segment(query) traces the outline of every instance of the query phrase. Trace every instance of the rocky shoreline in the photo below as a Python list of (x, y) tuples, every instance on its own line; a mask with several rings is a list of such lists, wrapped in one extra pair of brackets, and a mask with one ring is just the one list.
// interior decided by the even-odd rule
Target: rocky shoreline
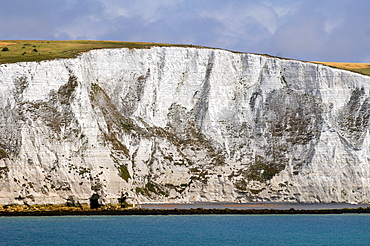
[(220, 209), (208, 209), (200, 208), (180, 209), (176, 208), (160, 209), (134, 208), (100, 208), (96, 209), (82, 208), (59, 208), (44, 210), (38, 210), (30, 209), (18, 210), (4, 209), (0, 211), (0, 217), (11, 216), (99, 216), (122, 215), (213, 215), (217, 214), (222, 215), (229, 215), (236, 214), (240, 215), (245, 214), (245, 215), (280, 214), (357, 214), (365, 214), (370, 213), (370, 206), (368, 207), (332, 209), (296, 209), (292, 208), (288, 209), (232, 209), (228, 208)]

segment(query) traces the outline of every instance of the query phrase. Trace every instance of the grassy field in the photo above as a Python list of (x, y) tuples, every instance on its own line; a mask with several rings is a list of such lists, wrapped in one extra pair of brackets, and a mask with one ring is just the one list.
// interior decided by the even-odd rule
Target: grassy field
[[(20, 62), (31, 61), (38, 61), (55, 59), (60, 58), (72, 58), (83, 52), (95, 49), (114, 48), (134, 48), (138, 49), (143, 48), (148, 48), (154, 46), (194, 47), (205, 48), (201, 46), (155, 43), (135, 42), (102, 41), (49, 41), (27, 40), (0, 40), (0, 64)], [(342, 69), (348, 70), (370, 76), (370, 63), (348, 63), (326, 62), (314, 62), (321, 64)]]
[(59, 58), (71, 58), (83, 52), (95, 49), (114, 48), (148, 48), (152, 46), (177, 46), (196, 47), (198, 46), (186, 45), (160, 44), (160, 43), (130, 42), (102, 41), (48, 41), (26, 40), (5, 40), (0, 42), (0, 64), (30, 61), (37, 61), (54, 59)]
[(336, 62), (313, 62), (316, 63), (326, 65), (328, 66), (342, 69), (347, 70), (365, 75), (366, 75), (370, 76), (370, 63), (354, 63)]

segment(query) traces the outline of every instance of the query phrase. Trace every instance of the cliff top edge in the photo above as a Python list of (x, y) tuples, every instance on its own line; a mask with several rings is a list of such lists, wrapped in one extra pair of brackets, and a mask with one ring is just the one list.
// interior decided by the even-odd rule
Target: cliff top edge
[[(116, 41), (103, 41), (81, 40), (55, 41), (47, 40), (0, 40), (0, 64), (14, 63), (19, 62), (35, 62), (47, 60), (70, 58), (73, 58), (82, 53), (98, 49), (113, 49), (118, 48), (141, 49), (148, 49), (152, 47), (180, 47), (189, 48), (212, 49), (219, 49), (224, 50), (226, 49), (208, 47), (189, 44), (172, 44), (162, 43), (140, 42)], [(370, 76), (370, 63), (357, 63), (335, 62), (313, 62), (315, 63), (346, 70)], [(286, 59), (265, 54), (257, 54), (281, 59)], [(229, 51), (235, 53), (242, 53), (244, 52)]]

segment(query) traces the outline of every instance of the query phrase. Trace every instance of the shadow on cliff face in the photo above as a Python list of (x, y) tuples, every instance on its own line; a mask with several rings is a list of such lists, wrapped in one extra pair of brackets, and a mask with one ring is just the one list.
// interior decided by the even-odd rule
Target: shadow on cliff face
[(89, 201), (90, 199), (90, 208), (92, 209), (96, 209), (100, 207), (102, 205), (99, 202), (99, 198), (101, 197), (97, 194), (95, 193), (90, 197)]
[(275, 90), (269, 93), (263, 105), (258, 105), (263, 108), (257, 108), (253, 103), (252, 110), (256, 112), (254, 120), (255, 126), (255, 130), (254, 135), (258, 141), (265, 143), (256, 151), (264, 155), (256, 155), (247, 172), (246, 178), (263, 182), (270, 179), (285, 168), (290, 162), (294, 169), (293, 174), (297, 175), (302, 166), (310, 163), (313, 157), (315, 150), (315, 145), (320, 136), (323, 122), (322, 115), (321, 100), (307, 93), (302, 93), (288, 89)]
[(22, 107), (23, 93), (27, 88), (29, 84), (27, 77), (21, 76), (14, 79), (14, 89), (13, 94), (15, 101), (15, 105), (8, 104), (4, 108), (0, 109), (0, 158), (6, 158), (18, 155), (22, 144), (21, 131), (21, 125), (24, 120), (24, 116), (22, 111)]
[(350, 99), (338, 115), (337, 119), (339, 127), (340, 133), (347, 141), (345, 144), (351, 148), (360, 149), (370, 124), (370, 98), (365, 96), (364, 88), (357, 88), (352, 91)]
[(62, 129), (66, 129), (65, 130), (62, 137), (68, 136), (72, 136), (76, 134), (76, 132), (80, 132), (77, 119), (75, 117), (71, 108), (71, 104), (74, 99), (74, 91), (78, 85), (77, 78), (71, 75), (67, 83), (59, 88), (57, 92), (53, 90), (49, 93), (49, 100), (43, 100), (27, 101), (20, 103), (21, 107), (22, 115), (25, 119), (25, 120), (30, 119), (34, 121), (40, 120), (42, 122), (53, 131), (58, 134), (58, 137), (63, 138), (60, 136)]

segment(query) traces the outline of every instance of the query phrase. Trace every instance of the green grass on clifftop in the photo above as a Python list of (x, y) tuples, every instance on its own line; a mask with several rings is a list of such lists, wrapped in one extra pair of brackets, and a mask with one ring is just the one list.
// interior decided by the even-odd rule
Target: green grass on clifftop
[(197, 47), (199, 46), (187, 45), (179, 45), (155, 43), (135, 42), (102, 41), (48, 41), (26, 40), (5, 40), (0, 42), (0, 64), (20, 62), (50, 60), (60, 58), (72, 58), (83, 52), (85, 52), (96, 49), (117, 48), (132, 48), (139, 49), (148, 48), (154, 46), (165, 46), (188, 47)]

